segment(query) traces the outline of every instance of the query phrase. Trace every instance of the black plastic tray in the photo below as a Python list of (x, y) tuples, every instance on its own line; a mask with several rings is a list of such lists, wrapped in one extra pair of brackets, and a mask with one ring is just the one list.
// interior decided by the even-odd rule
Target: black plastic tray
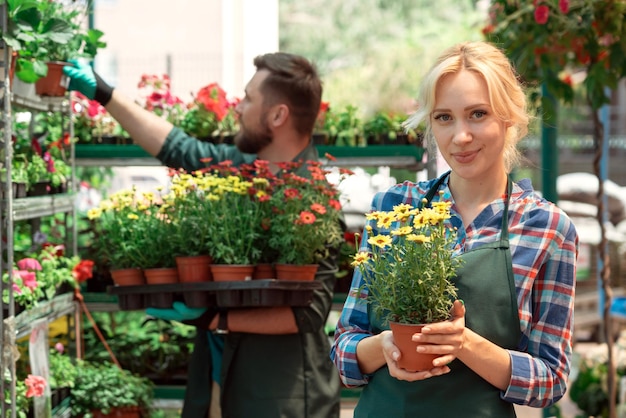
[(308, 306), (312, 300), (314, 290), (321, 288), (322, 283), (314, 281), (297, 281), (269, 279), (226, 282), (202, 282), (153, 285), (123, 286), (109, 286), (106, 291), (110, 294), (117, 295), (120, 309), (125, 310), (141, 310), (149, 307), (160, 308), (170, 308), (174, 301), (183, 301), (188, 307), (209, 307), (213, 306), (229, 308), (258, 307), (285, 306)]

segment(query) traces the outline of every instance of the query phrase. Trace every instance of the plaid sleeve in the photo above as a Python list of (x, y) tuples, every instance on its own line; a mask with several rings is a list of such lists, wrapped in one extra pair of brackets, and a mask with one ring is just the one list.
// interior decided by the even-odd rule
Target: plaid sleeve
[(365, 301), (366, 296), (365, 292), (358, 293), (362, 283), (361, 274), (355, 270), (351, 289), (346, 300), (335, 330), (334, 342), (332, 346), (330, 355), (332, 360), (337, 368), (343, 384), (348, 387), (354, 387), (363, 385), (368, 383), (368, 376), (362, 374), (358, 365), (356, 357), (356, 348), (358, 343), (363, 339), (372, 335), (368, 318), (367, 305)]
[(512, 366), (512, 378), (509, 386), (502, 396), (505, 401), (542, 408), (549, 406), (560, 399), (566, 392), (572, 352), (573, 318), (575, 282), (575, 265), (578, 247), (578, 238), (574, 225), (564, 213), (554, 206), (544, 201), (533, 209), (516, 212), (520, 218), (527, 217), (519, 223), (521, 230), (512, 225), (511, 237), (514, 248), (513, 265), (517, 288), (522, 336), (518, 351), (510, 351)]

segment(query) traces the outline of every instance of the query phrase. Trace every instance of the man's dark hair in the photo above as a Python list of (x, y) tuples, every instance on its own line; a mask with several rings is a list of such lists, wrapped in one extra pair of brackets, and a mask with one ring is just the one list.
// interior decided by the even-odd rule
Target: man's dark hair
[(253, 60), (257, 70), (265, 69), (271, 72), (260, 87), (266, 104), (271, 105), (284, 101), (289, 108), (294, 121), (294, 127), (300, 134), (311, 134), (320, 108), (322, 93), (322, 83), (313, 64), (304, 57), (288, 53), (278, 52), (258, 56)]

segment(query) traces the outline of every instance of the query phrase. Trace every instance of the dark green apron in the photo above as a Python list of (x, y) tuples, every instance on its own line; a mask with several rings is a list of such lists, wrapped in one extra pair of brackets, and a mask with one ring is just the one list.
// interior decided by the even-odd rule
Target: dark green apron
[[(390, 376), (386, 366), (375, 372), (363, 390), (354, 414), (354, 418), (409, 417), (445, 418), (456, 417), (481, 418), (503, 418), (516, 416), (513, 405), (500, 399), (500, 390), (488, 383), (457, 359), (449, 365), (451, 370), (448, 374), (415, 382), (400, 381)], [(466, 327), (503, 348), (516, 349), (521, 336), (516, 294), (508, 236), (508, 201), (513, 187), (509, 178), (507, 199), (503, 215), (500, 241), (485, 245), (461, 255), (464, 261), (455, 280), (458, 291), (458, 298), (464, 301), (466, 309)], [(370, 311), (369, 316), (375, 334), (387, 328)], [(446, 174), (430, 189), (426, 197), (428, 205), (445, 178)]]

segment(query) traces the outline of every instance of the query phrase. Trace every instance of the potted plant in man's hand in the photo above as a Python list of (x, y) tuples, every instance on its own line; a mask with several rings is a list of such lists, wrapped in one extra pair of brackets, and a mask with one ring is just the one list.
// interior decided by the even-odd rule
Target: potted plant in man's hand
[(417, 209), (405, 204), (396, 205), (392, 211), (380, 211), (367, 214), (367, 249), (360, 250), (354, 257), (353, 265), (362, 275), (364, 284), (361, 290), (367, 292), (367, 302), (371, 304), (374, 314), (384, 323), (389, 322), (394, 335), (394, 339), (403, 354), (397, 364), (408, 370), (429, 370), (432, 366), (433, 355), (429, 355), (421, 365), (408, 365), (409, 353), (403, 350), (397, 330), (399, 324), (409, 324), (416, 328), (409, 331), (409, 336), (418, 332), (424, 324), (448, 320), (457, 290), (452, 280), (461, 262), (460, 258), (453, 255), (455, 238), (455, 232), (444, 222), (450, 218), (450, 202), (432, 202), (432, 208)]
[(48, 63), (58, 61), (66, 62), (71, 59), (84, 58), (92, 59), (96, 54), (98, 49), (107, 45), (99, 39), (104, 35), (100, 30), (87, 28), (86, 23), (88, 11), (84, 3), (78, 2), (41, 1), (27, 0), (10, 0), (8, 4), (8, 27), (2, 34), (3, 38), (15, 53), (15, 76), (20, 80), (26, 83), (35, 83), (42, 78), (48, 75), (49, 68)]

